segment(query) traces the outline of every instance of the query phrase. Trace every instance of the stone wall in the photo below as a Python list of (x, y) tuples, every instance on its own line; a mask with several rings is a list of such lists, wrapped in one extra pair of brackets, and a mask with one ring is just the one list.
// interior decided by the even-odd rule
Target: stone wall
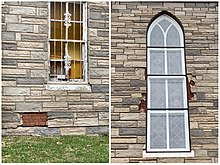
[[(3, 135), (87, 135), (108, 134), (109, 113), (108, 92), (109, 84), (108, 79), (109, 67), (108, 54), (109, 50), (108, 46), (109, 38), (108, 33), (109, 29), (108, 20), (108, 4), (105, 2), (87, 2), (88, 14), (88, 35), (89, 81), (91, 88), (91, 92), (86, 92), (66, 90), (46, 90), (45, 87), (48, 77), (48, 2), (30, 2), (22, 1), (20, 2), (2, 2), (2, 123)], [(46, 124), (42, 127), (40, 120), (45, 121), (45, 112), (47, 117)], [(27, 122), (30, 118), (34, 118), (33, 122), (28, 126)], [(43, 115), (43, 117), (36, 115), (39, 117), (33, 117), (38, 113)]]
[[(212, 163), (217, 162), (218, 154), (218, 82), (218, 17), (218, 3), (170, 3), (166, 2), (162, 3), (140, 2), (112, 2), (111, 29), (112, 36), (111, 37), (112, 49), (111, 47), (112, 79), (111, 83), (112, 89), (112, 122), (111, 137), (112, 162), (124, 162), (137, 163), (135, 162), (158, 163), (169, 162), (184, 163), (198, 162), (201, 163)], [(195, 153), (195, 157), (181, 158), (143, 158), (142, 155), (145, 148), (146, 128), (146, 118), (145, 113), (141, 113), (138, 106), (139, 102), (146, 92), (145, 68), (146, 66), (146, 32), (150, 19), (163, 10), (166, 10), (176, 16), (181, 22), (184, 28), (185, 38), (185, 51), (186, 57), (187, 73), (189, 80), (193, 80), (196, 85), (192, 87), (192, 91), (194, 98), (189, 102), (191, 143), (192, 149)]]

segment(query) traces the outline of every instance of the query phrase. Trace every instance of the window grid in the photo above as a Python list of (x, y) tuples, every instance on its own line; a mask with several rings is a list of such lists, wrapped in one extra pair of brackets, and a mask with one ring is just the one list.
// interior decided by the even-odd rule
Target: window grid
[[(187, 83), (186, 85), (187, 80), (185, 64), (183, 32), (178, 23), (167, 15), (164, 14), (160, 16), (153, 22), (149, 28), (147, 37), (148, 41), (147, 50), (147, 94), (148, 92), (147, 103), (147, 145), (146, 152), (182, 152), (186, 151), (186, 152), (190, 151), (189, 130), (188, 110), (187, 89)], [(162, 148), (152, 148), (151, 145), (153, 139), (151, 139), (151, 133), (153, 137), (153, 134), (151, 128), (151, 114), (165, 114), (166, 124), (166, 148), (160, 147)], [(185, 141), (184, 147), (170, 148), (170, 140), (176, 142), (170, 137), (171, 126), (169, 125), (171, 121), (170, 114), (174, 114), (174, 118), (178, 114), (183, 114), (184, 120), (183, 118), (184, 124), (184, 130), (181, 131), (185, 133), (184, 137)], [(155, 80), (157, 79), (163, 79), (165, 82), (165, 107), (161, 108), (156, 108), (151, 106), (151, 85), (150, 80)], [(183, 107), (169, 107), (169, 87), (168, 83), (169, 79), (183, 80), (182, 81), (183, 103)], [(177, 74), (173, 74), (168, 72), (168, 58), (168, 51), (172, 50), (180, 50), (181, 62), (181, 72)], [(157, 51), (159, 50), (163, 51), (162, 55), (164, 55), (164, 72), (160, 73), (152, 73), (151, 70), (152, 69), (151, 62), (151, 55), (152, 55), (151, 51)], [(164, 38), (163, 39), (163, 45), (151, 45), (151, 33), (157, 25), (163, 33)], [(167, 42), (169, 42), (167, 36), (170, 28), (174, 26), (176, 28), (179, 35), (179, 45), (175, 45), (175, 41), (173, 46), (169, 46)], [(159, 24), (161, 20), (168, 20), (170, 23), (170, 25), (165, 25), (166, 30), (164, 31), (162, 26)], [(174, 134), (177, 136), (174, 131), (173, 135)], [(177, 40), (178, 42), (178, 37)]]

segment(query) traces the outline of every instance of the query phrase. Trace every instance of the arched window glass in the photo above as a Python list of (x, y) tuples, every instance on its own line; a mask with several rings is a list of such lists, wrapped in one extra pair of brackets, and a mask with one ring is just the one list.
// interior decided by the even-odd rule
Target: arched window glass
[(189, 122), (188, 111), (187, 88), (187, 81), (185, 61), (183, 30), (176, 20), (167, 14), (162, 14), (153, 21), (148, 28), (147, 37), (147, 145), (146, 152), (167, 152), (190, 151)]

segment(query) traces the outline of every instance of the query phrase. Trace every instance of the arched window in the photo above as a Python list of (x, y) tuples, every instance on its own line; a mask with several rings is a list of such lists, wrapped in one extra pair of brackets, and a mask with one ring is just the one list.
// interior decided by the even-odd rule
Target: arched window
[(189, 124), (187, 92), (187, 82), (184, 47), (184, 37), (182, 28), (175, 18), (168, 13), (163, 12), (154, 19), (148, 27), (147, 36), (147, 137), (146, 152), (174, 152), (191, 151), (189, 131)]

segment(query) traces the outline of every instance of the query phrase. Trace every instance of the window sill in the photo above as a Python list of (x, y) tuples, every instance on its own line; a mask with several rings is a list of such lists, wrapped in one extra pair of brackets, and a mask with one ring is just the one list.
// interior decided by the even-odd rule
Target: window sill
[(69, 90), (77, 92), (91, 92), (91, 86), (88, 84), (49, 84), (45, 85), (46, 90)]
[(143, 155), (144, 159), (146, 157), (194, 157), (194, 153), (193, 149), (191, 152), (185, 152), (171, 153), (146, 153), (146, 150), (143, 151)]

